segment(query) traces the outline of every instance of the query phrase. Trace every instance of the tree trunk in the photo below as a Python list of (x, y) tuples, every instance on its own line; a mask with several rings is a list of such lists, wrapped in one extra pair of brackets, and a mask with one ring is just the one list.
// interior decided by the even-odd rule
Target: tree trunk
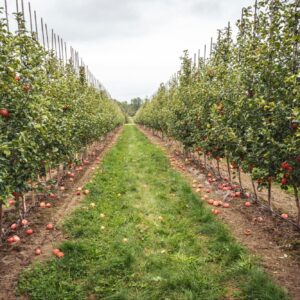
[(242, 194), (244, 193), (243, 190), (242, 184), (241, 175), (240, 167), (239, 166), (237, 167), (238, 175), (239, 183)]
[(300, 203), (298, 189), (296, 185), (294, 184), (293, 183), (294, 193), (295, 199), (298, 212), (297, 219), (297, 225), (300, 226)]
[(36, 197), (34, 188), (34, 184), (32, 182), (31, 187), (31, 191), (32, 201), (35, 207), (36, 203)]
[(2, 232), (3, 228), (2, 230), (3, 222), (3, 203), (4, 202), (0, 201), (0, 243), (1, 245)]
[(229, 180), (229, 182), (232, 182), (232, 178), (230, 166), (229, 159), (230, 158), (226, 157), (227, 164), (227, 168)]
[(254, 194), (255, 198), (255, 203), (257, 203), (258, 198), (256, 189), (254, 181), (252, 177), (251, 176), (251, 181)]
[(273, 211), (272, 206), (272, 198), (271, 200), (272, 194), (272, 182), (271, 178), (268, 182), (268, 205), (271, 211)]
[(26, 199), (23, 193), (21, 197), (22, 203), (22, 218), (25, 218), (26, 212), (27, 212)]
[(221, 178), (220, 165), (219, 160), (217, 160), (217, 166), (218, 174)]

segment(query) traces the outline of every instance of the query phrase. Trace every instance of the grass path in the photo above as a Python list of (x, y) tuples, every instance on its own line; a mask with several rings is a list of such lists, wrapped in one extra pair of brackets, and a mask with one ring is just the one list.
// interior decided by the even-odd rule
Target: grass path
[(92, 181), (87, 185), (91, 193), (71, 217), (64, 222), (64, 230), (70, 239), (59, 246), (66, 255), (63, 259), (52, 259), (47, 262), (35, 264), (23, 272), (18, 285), (18, 294), (28, 295), (30, 299), (58, 300), (63, 299), (132, 299), (136, 300), (149, 299), (181, 300), (186, 299), (204, 300), (225, 299), (252, 299), (265, 300), (288, 299), (284, 292), (274, 284), (259, 268), (255, 260), (238, 244), (234, 240), (223, 225), (215, 220), (210, 211), (192, 191), (180, 174), (170, 168), (170, 164), (162, 152), (142, 135), (134, 125), (127, 125), (118, 143), (107, 155)]

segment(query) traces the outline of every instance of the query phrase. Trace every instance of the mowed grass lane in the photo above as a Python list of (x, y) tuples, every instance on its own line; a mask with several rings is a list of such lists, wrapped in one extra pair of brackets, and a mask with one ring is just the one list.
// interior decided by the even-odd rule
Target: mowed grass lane
[(273, 284), (269, 277), (258, 267), (257, 263), (231, 236), (225, 226), (218, 222), (210, 211), (192, 191), (181, 175), (172, 169), (167, 159), (159, 148), (151, 144), (138, 130), (134, 125), (127, 125), (119, 141), (107, 155), (91, 182), (86, 186), (91, 191), (82, 204), (64, 223), (63, 229), (70, 240), (58, 246), (66, 254), (63, 259), (53, 258), (47, 262), (37, 263), (24, 271), (18, 284), (18, 293), (29, 296), (29, 299), (45, 299), (49, 300), (70, 299), (170, 299), (174, 300), (193, 299), (197, 300), (230, 299), (259, 299), (282, 300), (288, 298), (280, 288)]

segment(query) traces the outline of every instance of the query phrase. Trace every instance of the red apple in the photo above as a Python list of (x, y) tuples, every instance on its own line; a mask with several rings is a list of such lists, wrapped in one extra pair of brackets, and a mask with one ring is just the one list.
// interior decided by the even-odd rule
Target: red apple
[(287, 183), (287, 180), (284, 176), (281, 180), (281, 184), (284, 185), (288, 184)]
[(41, 254), (41, 250), (42, 249), (38, 248), (36, 249), (35, 250), (35, 255), (38, 256)]
[(46, 206), (47, 208), (51, 208), (51, 203), (47, 203)]
[(14, 242), (15, 243), (21, 242), (20, 241), (20, 237), (16, 235), (13, 236)]
[(288, 214), (284, 213), (282, 215), (281, 213), (281, 218), (286, 219), (288, 219), (289, 215), (288, 217)]
[(15, 200), (11, 199), (9, 201), (8, 199), (9, 206), (14, 206), (15, 204)]
[(7, 239), (7, 243), (10, 244), (14, 243), (14, 237), (10, 237)]
[(289, 165), (287, 162), (283, 162), (281, 165), (282, 169), (288, 170), (290, 166)]
[(57, 254), (61, 251), (58, 249), (53, 249), (52, 254), (53, 252), (53, 255), (57, 256)]
[(247, 201), (246, 203), (245, 201), (245, 206), (248, 207), (250, 207), (252, 205), (251, 202)]
[(55, 255), (59, 258), (63, 258), (64, 257), (64, 253), (60, 251), (61, 252), (59, 252)]
[(52, 223), (48, 223), (50, 224), (47, 224), (46, 229), (48, 230), (52, 230), (54, 227)]
[(11, 245), (17, 243), (21, 241), (21, 239), (16, 235), (14, 235), (12, 236), (7, 239), (7, 243)]
[(21, 222), (21, 223), (23, 226), (27, 226), (29, 222), (27, 221), (29, 220), (23, 219)]
[(0, 116), (2, 116), (4, 118), (8, 118), (10, 114), (8, 110), (6, 109), (0, 109)]
[(15, 223), (13, 224), (12, 224), (10, 228), (12, 228), (10, 229), (15, 231), (17, 228), (17, 224)]
[(40, 207), (42, 208), (46, 208), (46, 203), (44, 202), (40, 202)]
[(7, 239), (7, 242), (10, 244), (12, 244), (20, 242), (20, 240), (19, 236), (15, 235), (10, 237)]
[(27, 235), (32, 235), (33, 234), (33, 230), (31, 229), (27, 229), (26, 232)]

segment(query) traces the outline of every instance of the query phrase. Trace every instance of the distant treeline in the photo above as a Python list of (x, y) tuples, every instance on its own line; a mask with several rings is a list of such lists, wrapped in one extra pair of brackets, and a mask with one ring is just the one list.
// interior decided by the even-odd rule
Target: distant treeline
[(143, 104), (143, 100), (142, 99), (138, 97), (131, 100), (129, 104), (127, 101), (123, 102), (119, 102), (119, 104), (124, 113), (126, 113), (128, 116), (133, 117), (142, 105)]

